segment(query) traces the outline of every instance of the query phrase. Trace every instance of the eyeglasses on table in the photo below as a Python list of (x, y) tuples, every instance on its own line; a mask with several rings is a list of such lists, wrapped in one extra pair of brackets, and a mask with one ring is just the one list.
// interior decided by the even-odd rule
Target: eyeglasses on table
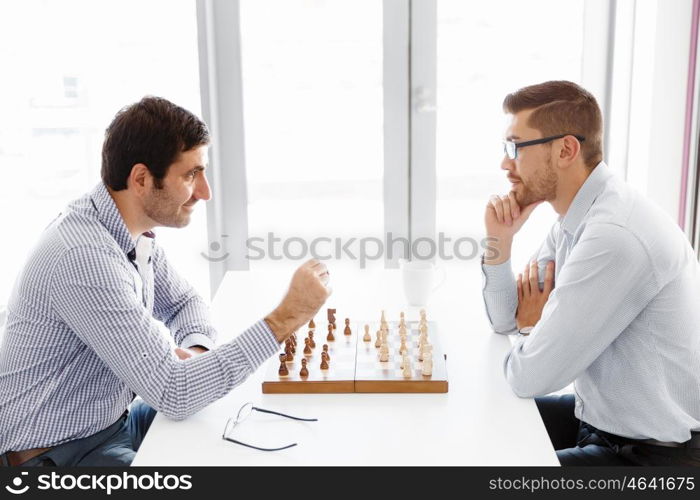
[(228, 419), (221, 438), (230, 442), (261, 451), (278, 451), (297, 446), (297, 442), (288, 445), (274, 448), (268, 448), (256, 446), (230, 437), (232, 431), (255, 411), (262, 413), (274, 415), (298, 421), (309, 422), (319, 421), (315, 418), (305, 418), (297, 417), (282, 413), (254, 406), (252, 402), (248, 402), (241, 406), (235, 419), (233, 417)]

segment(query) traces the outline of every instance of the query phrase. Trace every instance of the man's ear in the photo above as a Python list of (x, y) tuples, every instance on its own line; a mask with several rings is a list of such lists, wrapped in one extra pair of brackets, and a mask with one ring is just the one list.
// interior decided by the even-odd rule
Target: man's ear
[(132, 168), (129, 176), (127, 182), (127, 186), (132, 187), (138, 192), (146, 189), (149, 181), (150, 172), (145, 164), (141, 163), (136, 163)]
[(571, 135), (568, 135), (562, 138), (557, 160), (560, 167), (567, 167), (576, 162), (580, 155), (581, 144), (576, 138)]

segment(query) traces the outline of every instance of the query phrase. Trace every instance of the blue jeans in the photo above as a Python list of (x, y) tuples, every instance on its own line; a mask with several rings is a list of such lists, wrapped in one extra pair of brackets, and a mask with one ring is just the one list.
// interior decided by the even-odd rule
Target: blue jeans
[(636, 441), (602, 431), (576, 418), (574, 414), (575, 398), (573, 394), (537, 397), (535, 401), (561, 465), (568, 466), (700, 466), (700, 449), (692, 448), (673, 448), (661, 446), (642, 444)]
[(128, 411), (113, 424), (101, 431), (90, 436), (61, 444), (26, 462), (22, 466), (130, 466), (156, 413), (156, 411), (140, 399), (134, 401)]

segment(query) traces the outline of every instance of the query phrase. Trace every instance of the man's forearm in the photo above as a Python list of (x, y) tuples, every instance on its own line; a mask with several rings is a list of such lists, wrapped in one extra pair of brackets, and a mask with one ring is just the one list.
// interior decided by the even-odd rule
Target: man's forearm
[(484, 258), (483, 261), (485, 265), (499, 265), (509, 260), (511, 256), (512, 242), (512, 238), (500, 238), (491, 236), (487, 236), (489, 243), (487, 250), (484, 254)]
[(516, 283), (508, 260), (497, 265), (487, 265), (485, 255), (482, 267), (484, 278), (483, 296), (488, 318), (495, 332), (503, 334), (517, 333), (515, 318), (517, 307), (517, 298)]

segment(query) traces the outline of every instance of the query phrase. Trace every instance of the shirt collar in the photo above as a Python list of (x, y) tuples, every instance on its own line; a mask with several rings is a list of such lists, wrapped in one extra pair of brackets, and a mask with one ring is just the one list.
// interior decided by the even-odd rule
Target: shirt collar
[(118, 244), (125, 254), (131, 254), (135, 255), (135, 242), (131, 236), (121, 215), (114, 201), (104, 183), (100, 182), (93, 190), (90, 195), (98, 214), (98, 218)]
[(613, 174), (607, 165), (601, 161), (593, 170), (588, 177), (575, 196), (568, 210), (561, 220), (561, 226), (563, 230), (570, 234), (574, 234), (597, 197), (603, 189), (606, 182)]

